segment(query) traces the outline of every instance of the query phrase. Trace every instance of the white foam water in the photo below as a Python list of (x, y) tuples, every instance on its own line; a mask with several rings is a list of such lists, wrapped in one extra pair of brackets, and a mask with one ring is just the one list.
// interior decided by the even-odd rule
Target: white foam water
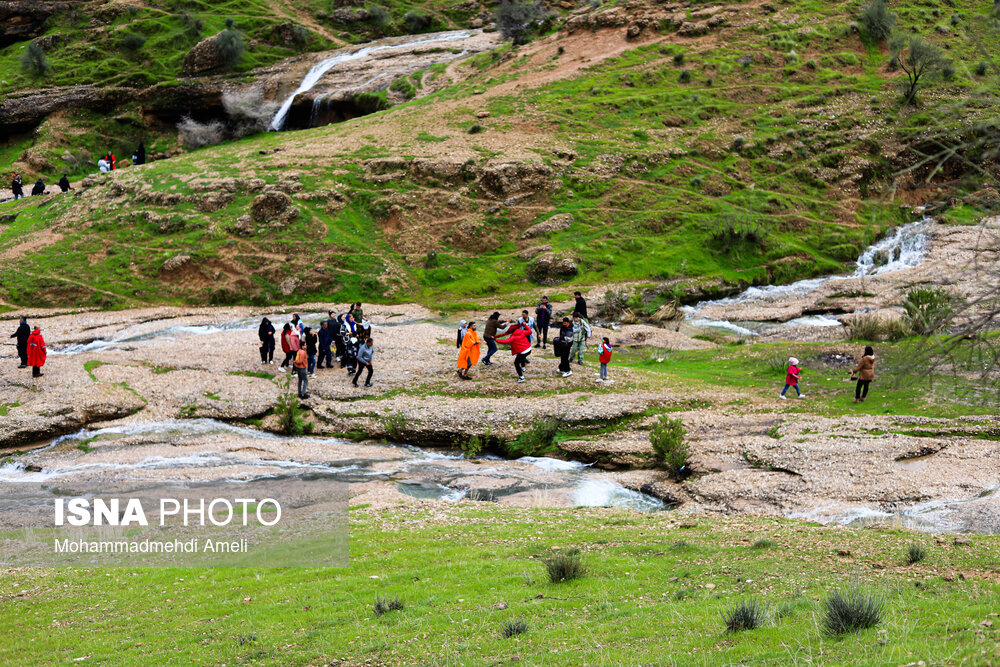
[(663, 502), (651, 496), (628, 489), (613, 481), (602, 479), (586, 478), (573, 490), (573, 505), (584, 507), (608, 507), (646, 511), (658, 511), (667, 508)]
[(480, 31), (451, 31), (421, 36), (410, 40), (389, 44), (374, 44), (354, 51), (338, 54), (322, 61), (310, 69), (298, 87), (281, 105), (271, 122), (270, 129), (276, 131), (281, 131), (286, 123), (288, 113), (296, 97), (310, 90), (334, 67), (345, 62), (361, 59), (378, 52), (412, 46), (418, 44), (422, 44), (467, 39)]

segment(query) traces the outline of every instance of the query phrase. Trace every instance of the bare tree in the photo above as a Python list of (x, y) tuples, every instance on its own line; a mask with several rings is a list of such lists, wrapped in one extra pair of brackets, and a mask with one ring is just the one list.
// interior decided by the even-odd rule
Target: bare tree
[(946, 62), (938, 47), (919, 36), (912, 36), (907, 39), (901, 37), (893, 40), (893, 57), (906, 76), (906, 83), (903, 94), (905, 103), (910, 104), (914, 101), (921, 82), (930, 74), (941, 71)]

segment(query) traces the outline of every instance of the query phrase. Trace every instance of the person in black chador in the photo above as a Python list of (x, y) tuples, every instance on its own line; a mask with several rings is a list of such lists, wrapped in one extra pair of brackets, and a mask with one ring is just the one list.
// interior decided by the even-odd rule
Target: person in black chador
[(62, 191), (64, 193), (68, 192), (71, 188), (70, 182), (65, 174), (63, 174), (62, 178), (58, 181), (58, 185)]
[(16, 338), (16, 347), (20, 362), (19, 368), (26, 368), (28, 359), (27, 348), (28, 338), (32, 332), (26, 321), (26, 317), (22, 316), (19, 321), (19, 325), (15, 333), (10, 336), (10, 338)]

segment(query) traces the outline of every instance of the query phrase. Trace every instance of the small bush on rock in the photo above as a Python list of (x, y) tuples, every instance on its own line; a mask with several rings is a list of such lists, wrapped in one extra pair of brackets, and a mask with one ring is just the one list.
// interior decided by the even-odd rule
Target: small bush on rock
[(246, 48), (245, 41), (241, 33), (236, 30), (232, 19), (227, 19), (227, 29), (220, 33), (214, 41), (216, 52), (224, 67), (233, 68), (238, 64), (245, 52)]
[(650, 440), (656, 460), (662, 464), (668, 471), (676, 477), (682, 476), (688, 463), (689, 451), (688, 447), (684, 441), (686, 431), (681, 420), (661, 415), (650, 431)]
[(41, 46), (35, 43), (30, 43), (27, 48), (21, 56), (19, 60), (22, 70), (33, 76), (40, 77), (46, 75), (51, 68)]
[(886, 0), (871, 0), (862, 7), (860, 21), (871, 38), (878, 42), (886, 40), (892, 33), (896, 18), (895, 14), (889, 11)]

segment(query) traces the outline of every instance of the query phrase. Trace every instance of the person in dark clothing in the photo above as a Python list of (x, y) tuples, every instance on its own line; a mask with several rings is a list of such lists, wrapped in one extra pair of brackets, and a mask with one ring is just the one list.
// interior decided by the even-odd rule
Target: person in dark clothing
[(487, 366), (492, 366), (491, 358), (498, 350), (495, 340), (497, 333), (503, 322), (501, 321), (499, 312), (495, 312), (487, 319), (483, 333), (483, 340), (487, 342), (488, 351), (481, 363)]
[(39, 179), (33, 187), (31, 194), (33, 196), (45, 195), (45, 185), (42, 179)]
[(262, 364), (274, 364), (273, 358), (276, 345), (275, 336), (276, 331), (269, 319), (264, 316), (258, 330), (258, 335), (260, 342), (260, 355)]
[(357, 354), (358, 366), (352, 382), (354, 388), (358, 386), (357, 382), (363, 370), (367, 369), (367, 373), (365, 383), (365, 387), (371, 387), (371, 381), (373, 373), (373, 367), (372, 363), (374, 354), (373, 340), (370, 336), (366, 340), (364, 345), (360, 346)]
[(314, 374), (317, 360), (318, 344), (318, 336), (313, 332), (311, 327), (304, 328), (306, 350), (308, 357), (308, 373), (311, 378)]
[(20, 360), (19, 368), (26, 368), (28, 359), (27, 344), (28, 338), (32, 332), (26, 321), (26, 317), (22, 316), (19, 321), (19, 325), (14, 334), (11, 335), (10, 338), (16, 338), (16, 347), (18, 356)]
[(24, 197), (23, 187), (21, 178), (19, 174), (15, 174), (14, 178), (12, 179), (11, 188), (15, 201), (19, 199)]
[(587, 303), (580, 291), (574, 292), (575, 302), (574, 312), (579, 313), (579, 316), (584, 319), (589, 321), (589, 317), (587, 311)]
[(139, 146), (136, 151), (133, 161), (133, 165), (140, 165), (145, 164), (146, 160), (146, 151), (143, 142), (140, 142)]
[(568, 317), (564, 317), (557, 336), (553, 343), (554, 349), (557, 353), (560, 359), (560, 363), (558, 369), (563, 375), (563, 377), (568, 377), (572, 372), (569, 361), (573, 343), (573, 326), (571, 321)]
[(545, 350), (548, 340), (548, 331), (551, 323), (552, 311), (552, 306), (547, 296), (543, 296), (541, 301), (535, 311), (535, 327), (537, 334), (537, 338), (535, 347), (541, 347)]
[(332, 335), (329, 326), (329, 321), (322, 321), (320, 327), (318, 334), (319, 342), (319, 355), (317, 368), (324, 368), (324, 361), (327, 369), (332, 367), (332, 358), (331, 345), (333, 341)]
[(59, 181), (58, 180), (58, 185), (63, 193), (68, 192), (71, 188), (70, 183), (65, 173)]
[(344, 333), (344, 328), (343, 315), (339, 315), (336, 319), (332, 320), (335, 324), (332, 328), (333, 334), (333, 338), (335, 347), (336, 361), (342, 361), (345, 351), (344, 341), (343, 337)]

